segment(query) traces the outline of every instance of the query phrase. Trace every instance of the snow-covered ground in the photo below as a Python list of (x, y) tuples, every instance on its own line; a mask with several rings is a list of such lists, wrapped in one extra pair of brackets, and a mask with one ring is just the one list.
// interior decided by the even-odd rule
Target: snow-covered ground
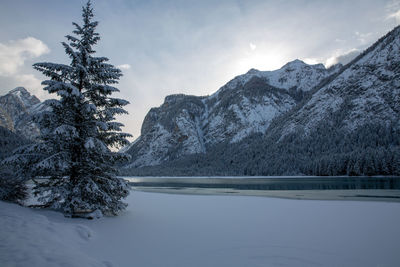
[(348, 266), (399, 266), (400, 260), (399, 246), (400, 234), (400, 203), (340, 201), (291, 200), (259, 197), (179, 195), (141, 192), (132, 192), (128, 199), (129, 207), (121, 216), (96, 220), (69, 219), (56, 212), (29, 209), (12, 204), (0, 202), (0, 266), (117, 266), (175, 266)]

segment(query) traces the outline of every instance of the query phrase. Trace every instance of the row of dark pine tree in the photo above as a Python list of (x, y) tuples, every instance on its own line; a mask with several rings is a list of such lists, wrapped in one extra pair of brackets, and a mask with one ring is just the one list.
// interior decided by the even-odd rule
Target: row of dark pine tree
[(144, 176), (151, 175), (160, 176), (179, 175), (183, 176), (200, 175), (243, 175), (247, 176), (290, 175), (400, 175), (400, 130), (393, 125), (379, 125), (373, 124), (365, 125), (352, 132), (326, 124), (323, 124), (306, 136), (303, 131), (291, 134), (278, 141), (279, 136), (253, 135), (236, 144), (220, 144), (212, 148), (205, 154), (192, 155), (176, 161), (165, 163), (159, 166), (147, 167), (132, 169), (122, 169), (121, 173), (125, 175), (135, 175)]

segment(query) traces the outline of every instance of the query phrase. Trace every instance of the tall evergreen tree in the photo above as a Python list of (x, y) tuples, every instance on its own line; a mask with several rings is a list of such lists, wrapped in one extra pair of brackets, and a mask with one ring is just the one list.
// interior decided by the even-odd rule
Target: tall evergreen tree
[(58, 99), (47, 100), (47, 104), (52, 108), (44, 112), (36, 119), (42, 131), (41, 142), (35, 144), (22, 147), (16, 151), (13, 157), (6, 160), (15, 165), (24, 166), (18, 170), (20, 175), (29, 178), (41, 176), (50, 178), (45, 182), (38, 182), (34, 192), (39, 195), (44, 206), (61, 210), (65, 213), (73, 216), (97, 211), (109, 215), (115, 215), (127, 205), (121, 201), (129, 192), (126, 183), (121, 179), (116, 177), (115, 163), (127, 156), (113, 151), (111, 149), (127, 144), (127, 138), (131, 135), (121, 132), (122, 124), (115, 121), (115, 115), (128, 113), (122, 108), (129, 103), (124, 100), (111, 97), (112, 93), (120, 91), (114, 86), (122, 75), (119, 69), (108, 63), (108, 59), (104, 57), (96, 57), (93, 47), (100, 40), (100, 36), (95, 30), (98, 22), (93, 20), (93, 10), (89, 0), (82, 10), (83, 26), (73, 23), (75, 29), (72, 35), (65, 36), (69, 43), (62, 43), (66, 53), (71, 60), (70, 65), (50, 63), (37, 63), (32, 66), (51, 79), (41, 82), (49, 93), (58, 95)]

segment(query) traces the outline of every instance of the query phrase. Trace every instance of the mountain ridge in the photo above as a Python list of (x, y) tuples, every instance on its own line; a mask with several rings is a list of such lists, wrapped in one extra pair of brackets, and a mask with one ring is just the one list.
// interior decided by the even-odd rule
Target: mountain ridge
[(218, 143), (228, 140), (234, 143), (255, 132), (265, 132), (273, 118), (287, 111), (294, 106), (304, 95), (308, 91), (322, 80), (340, 69), (341, 65), (327, 69), (321, 64), (309, 65), (299, 60), (295, 60), (286, 64), (280, 69), (273, 71), (260, 71), (253, 69), (245, 74), (237, 76), (230, 81), (210, 96), (188, 96), (181, 94), (167, 96), (164, 102), (160, 107), (152, 108), (146, 116), (143, 123), (140, 137), (128, 148), (123, 149), (134, 157), (130, 165), (136, 167), (159, 164), (164, 161), (172, 160), (185, 155), (200, 153), (206, 153), (208, 148)]
[[(184, 157), (169, 158), (163, 161), (158, 161), (159, 166), (149, 167), (131, 165), (124, 171), (128, 174), (143, 175), (277, 175), (290, 174), (327, 175), (400, 174), (400, 168), (400, 68), (400, 26), (398, 26), (377, 41), (349, 63), (332, 73), (318, 80), (313, 87), (306, 90), (292, 90), (292, 93), (302, 93), (285, 112), (280, 112), (270, 120), (266, 131), (251, 131), (236, 142), (231, 143), (232, 139), (226, 138), (209, 146), (205, 153), (189, 154)], [(273, 87), (260, 75), (260, 71), (252, 69), (245, 74), (236, 77), (218, 90), (210, 99), (216, 102), (222, 99), (219, 94), (231, 96), (236, 93), (230, 89), (243, 89), (247, 85), (252, 93), (259, 91), (265, 94), (270, 89), (269, 99), (273, 99), (273, 95), (279, 92), (281, 98), (291, 90)], [(222, 106), (225, 111), (233, 110), (235, 105), (233, 97)], [(250, 103), (253, 107), (260, 102)], [(293, 62), (297, 65), (302, 62)], [(295, 99), (292, 94), (291, 99)]]
[(6, 94), (0, 97), (0, 126), (1, 126), (17, 134), (29, 139), (34, 140), (40, 133), (39, 129), (32, 119), (34, 115), (46, 108), (45, 104), (38, 99), (35, 95), (31, 95), (24, 87), (17, 87), (11, 90)]

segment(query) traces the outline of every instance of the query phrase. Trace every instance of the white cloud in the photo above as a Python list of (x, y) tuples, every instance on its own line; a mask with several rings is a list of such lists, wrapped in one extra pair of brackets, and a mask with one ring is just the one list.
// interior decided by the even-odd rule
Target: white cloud
[(359, 49), (355, 49), (355, 48), (347, 52), (343, 53), (338, 52), (333, 56), (327, 59), (325, 63), (325, 66), (328, 67), (340, 63), (344, 65), (348, 63), (353, 59), (360, 54), (361, 51)]
[(19, 68), (24, 65), (24, 63), (26, 60), (35, 58), (50, 52), (49, 48), (42, 41), (37, 39), (33, 37), (27, 37), (27, 38), (16, 40), (10, 41), (7, 43), (0, 43), (0, 75), (4, 76), (8, 76), (16, 74)]
[(346, 40), (338, 38), (337, 39), (336, 37), (335, 42), (339, 43), (343, 44), (341, 43), (346, 43)]
[(395, 19), (397, 23), (400, 23), (400, 10), (399, 10), (396, 12), (392, 13), (387, 16), (388, 19)]
[(253, 43), (249, 43), (249, 46), (251, 50), (254, 50), (258, 47)]
[(319, 59), (315, 58), (303, 58), (302, 60), (307, 64), (313, 65), (317, 64), (321, 62)]
[(357, 39), (361, 44), (365, 44), (368, 43), (371, 38), (372, 36), (373, 38), (373, 34), (372, 32), (366, 33), (361, 33), (357, 31), (355, 33), (356, 37), (357, 35)]
[(131, 65), (127, 64), (123, 64), (119, 65), (116, 67), (122, 70), (127, 70), (131, 68)]
[(28, 73), (21, 73), (26, 61), (33, 59), (50, 52), (50, 49), (42, 41), (32, 37), (27, 37), (27, 38), (16, 40), (12, 40), (4, 43), (0, 43), (0, 81), (3, 87), (2, 90), (10, 90), (21, 85), (26, 88), (32, 93), (42, 99), (44, 98), (48, 98), (47, 94), (42, 89), (41, 82), (35, 75)]

